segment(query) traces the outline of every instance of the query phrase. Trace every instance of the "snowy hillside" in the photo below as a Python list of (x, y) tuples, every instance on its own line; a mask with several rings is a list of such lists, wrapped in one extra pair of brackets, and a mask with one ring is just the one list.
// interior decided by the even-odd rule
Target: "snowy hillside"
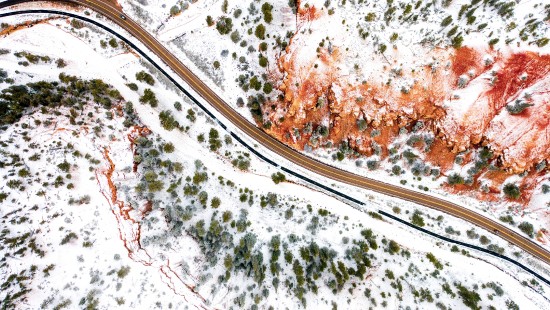
[[(466, 222), (423, 207), (340, 184), (326, 184), (368, 202), (365, 208), (350, 205), (273, 168), (247, 151), (148, 64), (119, 41), (95, 27), (71, 19), (36, 15), (5, 19), (4, 29), (11, 29), (0, 41), (0, 176), (0, 257), (0, 303), (4, 308), (175, 309), (196, 308), (219, 309), (335, 309), (398, 308), (441, 309), (480, 308), (548, 309), (547, 287), (521, 269), (489, 255), (448, 244), (376, 214), (380, 209), (446, 236), (506, 254), (549, 278), (548, 267), (495, 236)], [(235, 56), (216, 49), (232, 44), (231, 33), (209, 50), (205, 46), (216, 30), (205, 25), (206, 16), (222, 12), (222, 1), (195, 1), (169, 19), (171, 3), (150, 0), (120, 2), (126, 10), (129, 2), (149, 15), (149, 27), (163, 29), (174, 50), (193, 42), (197, 49), (179, 50), (188, 63), (204, 58), (220, 59), (200, 73), (232, 101), (236, 108), (253, 119), (244, 102), (240, 108), (237, 99), (244, 94), (232, 75), (242, 69), (257, 75), (260, 90), (267, 94), (266, 83), (272, 83), (272, 98), (279, 94), (275, 78), (282, 77), (274, 58), (282, 55), (282, 50), (265, 50), (270, 75), (260, 76), (263, 60), (240, 62), (240, 58), (264, 48), (252, 40)], [(202, 31), (181, 37), (169, 32), (182, 18), (201, 15), (195, 19)], [(273, 11), (273, 22), (297, 26), (292, 7)], [(409, 183), (436, 188), (441, 183), (434, 171), (433, 177), (408, 176)], [(396, 141), (406, 146), (413, 135), (429, 136), (425, 128), (419, 126)], [(245, 17), (249, 3), (229, 6), (227, 15), (235, 16), (238, 8)], [(40, 22), (31, 27), (8, 28), (24, 21), (38, 18)], [(355, 158), (335, 162), (357, 170)], [(286, 27), (280, 26), (281, 44), (295, 44), (284, 40)], [(515, 215), (508, 220), (516, 226), (524, 221)], [(316, 11), (299, 13), (313, 20)], [(328, 72), (319, 63), (320, 74), (328, 79)], [(260, 18), (261, 4), (256, 2), (256, 18)], [(384, 171), (378, 171), (377, 178), (384, 178)], [(312, 156), (327, 156), (318, 150)], [(331, 5), (319, 11), (328, 13)]]

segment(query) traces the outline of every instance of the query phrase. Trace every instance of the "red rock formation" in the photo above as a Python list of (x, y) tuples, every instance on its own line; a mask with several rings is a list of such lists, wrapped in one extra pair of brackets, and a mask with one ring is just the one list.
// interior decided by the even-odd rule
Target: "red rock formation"
[[(514, 173), (530, 170), (544, 159), (550, 160), (550, 55), (543, 55), (532, 52), (497, 52), (491, 49), (481, 50), (470, 47), (444, 50), (438, 49), (423, 57), (436, 59), (442, 64), (450, 64), (434, 69), (426, 65), (422, 70), (398, 74), (415, 82), (399, 90), (371, 77), (361, 83), (350, 79), (342, 73), (341, 67), (349, 66), (338, 47), (328, 42), (312, 45), (307, 33), (297, 31), (286, 51), (278, 60), (278, 67), (283, 78), (279, 86), (284, 95), (284, 99), (266, 104), (272, 109), (265, 109), (267, 119), (274, 125), (267, 131), (282, 141), (298, 149), (302, 149), (307, 145), (316, 148), (329, 141), (336, 146), (345, 141), (353, 149), (368, 156), (374, 153), (371, 146), (373, 141), (382, 147), (382, 156), (386, 155), (386, 147), (393, 141), (400, 127), (409, 127), (420, 119), (438, 137), (426, 157), (428, 161), (440, 167), (443, 173), (452, 167), (456, 152), (488, 146), (494, 155), (492, 163), (507, 171), (497, 173), (484, 170), (477, 174), (472, 187), (464, 186), (465, 191), (479, 186), (478, 178), (488, 179), (495, 178), (488, 193), (479, 193), (480, 198), (490, 200), (500, 199), (500, 187), (507, 177)], [(304, 26), (304, 21), (312, 21), (316, 11), (312, 7), (298, 10), (299, 29)], [(522, 182), (526, 198), (538, 183), (535, 176), (528, 175)], [(519, 101), (531, 105), (521, 113), (512, 114), (505, 108)], [(321, 126), (328, 128), (328, 136), (313, 135)], [(357, 121), (363, 119), (368, 124), (367, 129), (359, 131)], [(382, 134), (372, 138), (372, 129), (377, 129)], [(383, 70), (388, 72), (388, 66), (384, 66)]]

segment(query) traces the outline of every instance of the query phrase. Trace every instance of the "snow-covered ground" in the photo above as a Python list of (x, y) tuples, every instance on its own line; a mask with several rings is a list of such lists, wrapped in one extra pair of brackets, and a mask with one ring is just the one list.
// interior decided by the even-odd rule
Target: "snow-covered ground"
[[(2, 282), (25, 269), (30, 276), (33, 263), (38, 269), (26, 286), (31, 289), (22, 308), (53, 307), (70, 299), (70, 308), (97, 302), (99, 308), (181, 308), (202, 303), (200, 295), (211, 308), (269, 308), (298, 308), (303, 305), (295, 295), (296, 280), (292, 266), (280, 258), (279, 289), (275, 291), (269, 265), (271, 255), (269, 243), (272, 237), (280, 234), (283, 252), (292, 252), (295, 259), (302, 261), (299, 249), (314, 240), (320, 247), (328, 246), (337, 253), (336, 259), (355, 269), (355, 262), (345, 254), (361, 238), (360, 231), (369, 227), (377, 237), (378, 249), (371, 248), (368, 253), (372, 266), (367, 268), (365, 281), (352, 277), (336, 295), (326, 284), (334, 279), (330, 269), (321, 274), (317, 296), (310, 291), (304, 295), (308, 308), (331, 308), (334, 301), (341, 308), (358, 309), (384, 307), (464, 308), (463, 299), (458, 296), (458, 283), (480, 295), (480, 306), (502, 308), (516, 304), (523, 309), (547, 308), (548, 302), (539, 284), (531, 281), (531, 276), (513, 266), (483, 254), (457, 252), (448, 245), (400, 225), (375, 219), (369, 215), (287, 176), (288, 181), (275, 185), (271, 179), (274, 168), (252, 156), (249, 172), (239, 171), (230, 162), (247, 151), (237, 144), (225, 142), (225, 132), (179, 94), (154, 75), (156, 82), (154, 87), (135, 80), (135, 73), (146, 69), (138, 57), (122, 48), (100, 48), (100, 40), (109, 41), (109, 36), (86, 27), (73, 32), (68, 19), (56, 19), (11, 34), (0, 40), (0, 48), (10, 52), (0, 57), (0, 65), (16, 85), (43, 80), (56, 81), (60, 72), (88, 79), (99, 78), (119, 90), (125, 101), (131, 101), (140, 120), (152, 133), (147, 136), (154, 145), (139, 150), (148, 154), (169, 142), (173, 144), (174, 152), (160, 151), (160, 160), (182, 163), (182, 173), (159, 167), (156, 172), (166, 185), (177, 184), (176, 196), (166, 192), (138, 194), (135, 186), (142, 182), (147, 170), (143, 162), (135, 174), (132, 170), (135, 158), (129, 138), (136, 132), (123, 126), (124, 118), (113, 109), (113, 119), (109, 119), (104, 108), (90, 104), (78, 115), (89, 125), (70, 124), (69, 108), (60, 108), (57, 115), (36, 111), (1, 132), (3, 162), (10, 163), (11, 154), (17, 154), (19, 167), (6, 166), (0, 170), (5, 180), (0, 191), (10, 194), (2, 203), (2, 222), (10, 233), (2, 233), (2, 242), (30, 231), (39, 249), (46, 251), (43, 258), (30, 251), (13, 254), (24, 246), (1, 248), (2, 253), (9, 253), (2, 266)], [(441, 232), (450, 226), (461, 234), (450, 233), (454, 238), (473, 242), (466, 233), (473, 226), (445, 215), (438, 220), (440, 213), (372, 193), (335, 184), (340, 190), (368, 202), (367, 211), (400, 209), (400, 217), (409, 218), (416, 209), (420, 210), (428, 228)], [(245, 213), (249, 226), (242, 231), (226, 223), (221, 226), (232, 235), (233, 241), (212, 254), (219, 259), (212, 267), (192, 229), (202, 219), (207, 226), (229, 210), (236, 222)], [(234, 254), (233, 248), (247, 232), (257, 235), (253, 254), (262, 253), (266, 278), (258, 285), (242, 271), (232, 270), (231, 279), (219, 280), (225, 273), (224, 256)], [(209, 178), (199, 186), (209, 197), (205, 209), (198, 200), (200, 195), (185, 195), (182, 187), (186, 176), (192, 177), (196, 171), (207, 172)], [(170, 110), (184, 130), (165, 131), (159, 120), (158, 112)], [(23, 65), (13, 53), (21, 51), (50, 57), (53, 62)], [(137, 103), (145, 88), (153, 89), (159, 101), (157, 109)], [(223, 144), (217, 152), (209, 151), (208, 139), (211, 127), (219, 132)], [(509, 255), (517, 250), (491, 236), (487, 236)], [(542, 273), (549, 268), (520, 255), (522, 260)], [(70, 178), (56, 166), (65, 160), (71, 163)], [(260, 200), (276, 193), (277, 203), (261, 207)], [(8, 180), (22, 179), (24, 190), (8, 187)], [(389, 253), (390, 239), (402, 248), (393, 255)], [(78, 237), (61, 245), (62, 239), (72, 232)], [(437, 267), (426, 257), (430, 252), (442, 265)], [(67, 62), (66, 68), (57, 68), (55, 60), (61, 58)], [(210, 203), (215, 196), (222, 202), (218, 208), (211, 208)], [(189, 108), (196, 112), (196, 122), (187, 119)], [(56, 188), (53, 184), (59, 174), (65, 184)], [(137, 93), (125, 85), (132, 81), (138, 85)], [(179, 220), (190, 213), (180, 213), (180, 208), (191, 211), (191, 219)], [(21, 169), (29, 170), (29, 177), (16, 176)], [(182, 102), (181, 112), (174, 108), (174, 101)], [(83, 204), (68, 202), (87, 196)], [(41, 154), (37, 162), (28, 159), (35, 153)], [(206, 142), (197, 142), (199, 134), (204, 134)], [(52, 263), (54, 270), (43, 272)], [(444, 292), (444, 283), (452, 293)], [(111, 183), (117, 189), (115, 198)], [(322, 216), (323, 209), (331, 213)]]
[[(462, 128), (461, 121), (476, 119), (485, 122), (480, 102), (474, 102), (495, 72), (502, 68), (509, 54), (530, 52), (548, 54), (548, 46), (538, 47), (538, 42), (548, 36), (548, 26), (532, 21), (545, 19), (542, 1), (520, 1), (513, 6), (514, 14), (507, 16), (505, 10), (470, 1), (454, 1), (429, 4), (416, 3), (408, 10), (406, 1), (391, 1), (387, 3), (365, 3), (320, 1), (300, 1), (298, 12), (286, 3), (273, 4), (273, 22), (267, 23), (261, 10), (263, 2), (247, 1), (229, 3), (225, 13), (222, 8), (223, 1), (191, 1), (177, 16), (170, 16), (169, 5), (154, 1), (138, 4), (131, 1), (117, 1), (135, 20), (142, 20), (136, 9), (149, 13), (150, 22), (144, 25), (190, 68), (236, 110), (252, 122), (253, 118), (247, 106), (248, 97), (258, 94), (243, 88), (254, 75), (263, 83), (273, 83), (276, 87), (284, 87), (285, 95), (311, 92), (311, 102), (317, 102), (317, 96), (329, 86), (340, 103), (362, 97), (360, 84), (369, 81), (369, 93), (378, 84), (388, 84), (391, 90), (377, 93), (376, 99), (390, 98), (384, 107), (362, 107), (360, 112), (368, 114), (367, 121), (384, 122), (379, 118), (389, 111), (401, 111), (413, 120), (423, 102), (404, 102), (400, 96), (402, 91), (416, 87), (430, 88), (432, 100), (442, 99), (434, 105), (445, 109), (447, 117), (441, 127), (453, 132)], [(376, 155), (366, 158), (359, 156), (360, 168), (354, 155), (341, 161), (334, 160), (338, 148), (311, 148), (306, 144), (305, 153), (329, 164), (386, 182), (398, 185), (404, 182), (413, 189), (429, 192), (481, 212), (495, 220), (510, 215), (532, 224), (545, 247), (549, 221), (546, 214), (550, 197), (541, 190), (543, 184), (549, 187), (546, 177), (519, 178), (515, 176), (494, 183), (484, 173), (470, 193), (456, 194), (446, 186), (448, 174), (458, 173), (466, 177), (473, 165), (451, 164), (452, 169), (434, 176), (422, 176), (421, 180), (411, 172), (412, 165), (404, 164), (404, 160), (397, 162), (404, 172), (397, 177), (390, 171), (395, 164)], [(516, 167), (542, 158), (546, 148), (546, 132), (531, 128), (544, 128), (545, 110), (540, 99), (541, 108), (530, 117), (511, 118), (505, 108), (499, 113), (494, 126), (484, 125), (472, 121), (467, 126), (472, 132), (448, 138), (459, 144), (482, 137), (478, 131), (485, 128), (496, 149), (502, 149), (506, 163)], [(464, 74), (467, 87), (458, 90), (453, 72), (453, 49), (448, 49), (453, 37), (463, 37), (462, 45), (477, 49), (479, 61), (466, 60), (475, 67)], [(433, 141), (435, 133), (428, 127), (418, 132), (403, 134), (382, 148), (397, 145), (398, 155), (410, 148), (404, 143), (415, 135), (424, 135)], [(526, 188), (525, 201), (508, 201), (501, 192), (502, 184), (514, 182)], [(271, 121), (290, 114), (303, 115), (309, 102), (303, 98), (295, 101), (288, 110), (274, 110)], [(216, 23), (221, 16), (232, 17), (232, 31), (225, 36), (218, 33)], [(254, 35), (259, 24), (265, 25), (268, 36), (263, 40)], [(367, 168), (368, 161), (381, 163), (380, 169), (373, 171)], [(353, 102), (348, 105), (341, 103), (354, 116), (357, 112)], [(413, 164), (429, 163), (421, 152), (416, 152), (420, 158)], [(266, 68), (260, 66), (257, 59), (260, 55), (268, 60)], [(503, 130), (515, 134), (505, 141), (500, 137)], [(281, 93), (275, 90), (264, 97), (273, 99)], [(330, 48), (335, 51), (326, 61), (324, 51)], [(442, 26), (442, 19), (452, 17), (449, 26)], [(516, 142), (512, 148), (506, 149), (506, 141)], [(208, 26), (206, 19), (211, 16), (215, 25)], [(355, 118), (342, 120), (354, 126)], [(521, 31), (531, 24), (536, 26), (530, 31)], [(439, 74), (431, 77), (425, 73), (433, 70)], [(267, 51), (259, 49), (262, 42), (267, 44)], [(498, 40), (488, 49), (488, 41)], [(538, 85), (539, 93), (548, 89)], [(328, 126), (328, 117), (320, 121)], [(285, 51), (281, 42), (290, 45)], [(293, 135), (287, 143), (294, 145)], [(356, 140), (373, 140), (363, 136)], [(511, 228), (518, 231), (517, 222)], [(380, 53), (383, 44), (386, 52)], [(302, 128), (297, 124), (298, 133)]]

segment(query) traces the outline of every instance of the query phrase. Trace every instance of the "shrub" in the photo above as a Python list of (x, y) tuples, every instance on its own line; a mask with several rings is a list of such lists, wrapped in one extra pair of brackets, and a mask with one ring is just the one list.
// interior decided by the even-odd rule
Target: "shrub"
[(460, 184), (464, 184), (464, 180), (462, 176), (461, 176), (457, 173), (452, 173), (448, 175), (447, 180), (448, 184), (451, 185)]
[(434, 265), (435, 268), (439, 270), (443, 269), (443, 266), (432, 253), (428, 253), (426, 256), (430, 262)]
[(133, 83), (129, 83), (125, 85), (130, 89), (134, 91), (137, 91), (138, 89), (138, 88), (137, 84)]
[(508, 223), (509, 223), (513, 225), (514, 223), (513, 217), (510, 215), (505, 215), (507, 216), (502, 216), (498, 218), (503, 222)]
[(519, 229), (530, 237), (533, 238), (534, 236), (534, 227), (531, 223), (527, 222), (523, 222), (518, 225), (518, 227)]
[(367, 127), (367, 121), (365, 119), (361, 118), (356, 121), (357, 126), (359, 131), (364, 131)]
[(375, 219), (382, 220), (383, 220), (383, 217), (378, 213), (373, 211), (369, 211), (367, 214), (373, 218)]
[(499, 245), (494, 244), (490, 244), (487, 248), (488, 250), (501, 254), (503, 254), (505, 250), (504, 248), (497, 246)]
[(506, 110), (507, 110), (509, 114), (514, 115), (520, 114), (527, 108), (534, 105), (535, 104), (530, 104), (525, 102), (521, 100), (517, 100), (513, 103), (515, 104), (510, 104), (506, 105)]
[(113, 48), (117, 48), (118, 46), (118, 44), (115, 38), (111, 38), (108, 43), (109, 43), (109, 45)]
[(422, 216), (421, 217), (421, 212), (417, 210), (415, 210), (412, 216), (411, 220), (414, 225), (421, 227), (425, 226), (424, 220)]
[(71, 164), (69, 163), (65, 160), (65, 161), (57, 165), (58, 168), (62, 171), (66, 173), (68, 173), (71, 167)]
[(230, 36), (231, 40), (235, 43), (239, 42), (241, 38), (240, 34), (239, 34), (238, 30), (236, 30), (232, 32)]
[(148, 73), (143, 70), (137, 73), (136, 74), (136, 79), (141, 82), (144, 82), (152, 86), (155, 84), (155, 81), (153, 77)]
[(232, 218), (232, 212), (230, 211), (224, 211), (222, 215), (222, 219), (224, 223), (225, 223), (229, 222)]
[(207, 24), (209, 27), (213, 25), (214, 25), (214, 23), (213, 19), (209, 14), (206, 19)]
[(393, 240), (390, 240), (389, 244), (388, 245), (388, 249), (389, 253), (393, 255), (399, 252), (400, 248), (399, 244)]
[(67, 64), (65, 60), (61, 58), (60, 58), (56, 60), (56, 64), (58, 68), (62, 68), (66, 67)]
[(263, 87), (263, 92), (266, 94), (268, 94), (272, 92), (273, 88), (271, 84), (266, 82)]
[(259, 24), (255, 29), (255, 36), (260, 39), (263, 40), (265, 39), (265, 32), (266, 30), (264, 25), (263, 24)]
[(368, 160), (367, 163), (367, 168), (370, 170), (374, 170), (378, 169), (380, 165), (379, 161), (375, 160)]
[(122, 278), (121, 279), (127, 276), (130, 271), (130, 267), (128, 266), (122, 266), (117, 272), (117, 274), (118, 278)]
[(281, 182), (285, 182), (286, 180), (286, 176), (280, 172), (278, 172), (273, 174), (272, 173), (271, 177), (273, 181), (275, 184), (279, 184)]
[(478, 303), (481, 299), (478, 293), (469, 290), (465, 287), (460, 284), (455, 284), (458, 289), (458, 294), (462, 299), (464, 304), (470, 308), (470, 309), (475, 310), (480, 309), (480, 307), (478, 307)]
[(201, 191), (200, 193), (199, 191), (198, 197), (199, 203), (204, 206), (206, 206), (208, 199), (208, 193), (205, 191)]
[(258, 91), (261, 89), (262, 85), (262, 84), (259, 80), (257, 76), (253, 76), (249, 81), (250, 87)]
[(394, 165), (392, 168), (392, 173), (395, 175), (400, 175), (402, 170), (402, 168), (398, 165)]
[(164, 187), (164, 183), (160, 180), (155, 180), (153, 181), (148, 183), (148, 188), (149, 192), (154, 193), (152, 192), (157, 192), (161, 191)]
[(518, 305), (512, 300), (508, 299), (510, 300), (506, 300), (505, 304), (506, 304), (507, 309), (512, 310), (518, 310), (520, 309)]
[(259, 58), (259, 65), (262, 67), (267, 67), (268, 63), (268, 59), (266, 58), (267, 57), (261, 56)]
[(486, 245), (490, 243), (491, 242), (490, 239), (483, 235), (479, 238), (479, 240), (481, 244)]
[(450, 15), (446, 17), (442, 20), (441, 25), (442, 27), (446, 27), (447, 26), (451, 23), (453, 19), (451, 15)]
[(520, 189), (519, 188), (516, 184), (512, 183), (508, 183), (504, 185), (503, 190), (505, 196), (511, 199), (518, 199), (521, 195)]
[(195, 112), (191, 109), (189, 109), (188, 108), (186, 117), (189, 121), (194, 122), (196, 121), (196, 116)]
[(406, 159), (409, 164), (412, 164), (417, 157), (418, 159), (418, 155), (417, 155), (409, 149), (408, 149), (404, 151), (403, 150), (402, 156)]
[(543, 47), (547, 45), (550, 41), (550, 39), (545, 37), (544, 38), (538, 39), (536, 42), (537, 46), (539, 47)]
[(173, 16), (174, 16), (180, 13), (181, 11), (180, 7), (176, 5), (175, 5), (170, 8), (170, 15)]
[(220, 198), (216, 197), (214, 197), (213, 199), (212, 197), (211, 203), (211, 207), (213, 208), (217, 208), (221, 205), (221, 201)]
[(60, 244), (63, 245), (69, 242), (74, 239), (78, 239), (78, 237), (75, 232), (71, 232), (65, 236), (62, 240)]
[(150, 104), (152, 108), (153, 107), (157, 107), (158, 105), (158, 99), (157, 99), (155, 94), (151, 89), (147, 88), (144, 91), (143, 95), (139, 98), (140, 103), (145, 104)]
[(479, 234), (477, 234), (473, 228), (468, 230), (467, 229), (466, 233), (468, 237), (468, 238), (472, 239), (476, 239), (479, 238)]
[(456, 49), (458, 49), (463, 46), (462, 45), (464, 38), (460, 35), (456, 35), (451, 41), (452, 46)]
[(232, 19), (229, 17), (223, 16), (217, 21), (216, 26), (216, 28), (221, 35), (229, 34), (231, 32), (232, 28)]
[(222, 142), (219, 138), (219, 134), (217, 130), (213, 128), (211, 128), (209, 134), (209, 138), (210, 150), (212, 151), (216, 151), (222, 146)]
[(179, 126), (179, 124), (175, 119), (172, 114), (170, 110), (166, 110), (159, 113), (159, 118), (160, 122), (164, 129), (171, 131)]
[(272, 15), (272, 11), (273, 7), (270, 3), (266, 2), (262, 5), (261, 9), (263, 14), (264, 21), (267, 23), (269, 23), (271, 22), (273, 18)]
[(233, 13), (234, 18), (239, 18), (242, 13), (242, 10), (240, 9), (236, 9)]
[(447, 33), (447, 37), (451, 37), (455, 35), (458, 31), (458, 26), (459, 25), (455, 26), (448, 31)]
[(163, 148), (164, 152), (169, 153), (173, 153), (175, 149), (174, 145), (171, 143), (167, 143), (163, 145)]

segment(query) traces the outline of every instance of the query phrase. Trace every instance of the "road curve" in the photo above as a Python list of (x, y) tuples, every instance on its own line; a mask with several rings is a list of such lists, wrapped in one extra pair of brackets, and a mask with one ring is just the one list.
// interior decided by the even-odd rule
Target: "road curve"
[[(442, 199), (354, 174), (317, 161), (285, 145), (269, 135), (247, 120), (232, 108), (194, 74), (158, 41), (137, 23), (126, 16), (122, 19), (120, 9), (109, 2), (104, 0), (56, 0), (48, 2), (60, 2), (81, 5), (102, 14), (117, 24), (128, 32), (154, 53), (196, 92), (200, 95), (221, 114), (244, 133), (275, 153), (285, 158), (293, 163), (319, 175), (344, 183), (416, 203), (438, 210), (467, 221), (491, 232), (498, 231), (499, 236), (550, 265), (550, 252), (531, 240), (497, 222), (466, 208)], [(36, 1), (30, 0), (9, 0), (0, 3), (0, 9), (16, 4)]]

